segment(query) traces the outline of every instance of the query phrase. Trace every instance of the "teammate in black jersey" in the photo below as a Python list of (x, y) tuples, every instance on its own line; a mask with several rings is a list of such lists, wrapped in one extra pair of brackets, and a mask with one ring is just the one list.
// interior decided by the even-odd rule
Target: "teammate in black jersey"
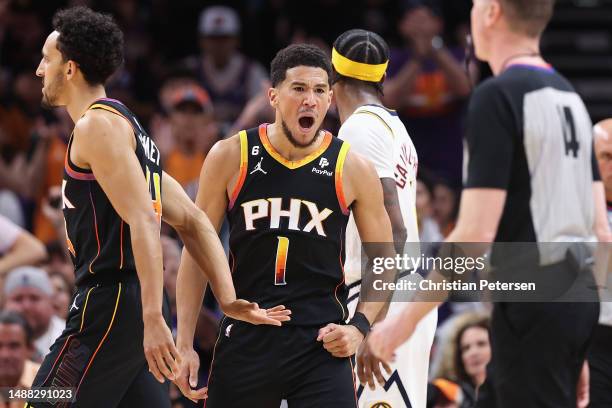
[[(42, 49), (43, 56), (36, 73), (43, 79), (42, 104), (48, 107), (65, 106), (75, 124), (67, 152), (63, 184), (63, 207), (66, 223), (68, 245), (74, 261), (77, 286), (65, 330), (51, 348), (34, 381), (33, 387), (72, 387), (77, 395), (73, 407), (170, 407), (165, 378), (174, 379), (180, 362), (167, 322), (167, 305), (163, 305), (162, 256), (160, 241), (160, 223), (162, 219), (175, 228), (199, 264), (204, 268), (225, 313), (255, 323), (279, 324), (285, 318), (281, 307), (274, 309), (268, 314), (256, 305), (236, 298), (222, 247), (206, 215), (190, 201), (177, 182), (163, 172), (157, 147), (133, 114), (119, 101), (106, 98), (104, 82), (122, 62), (122, 34), (111, 18), (82, 7), (57, 12), (53, 21), (54, 30), (48, 37)], [(29, 403), (34, 407), (55, 406), (53, 401)]]
[[(291, 407), (353, 407), (357, 405), (350, 357), (354, 354), (382, 306), (382, 302), (359, 303), (357, 317), (345, 325), (347, 293), (343, 272), (345, 227), (352, 212), (363, 241), (392, 243), (391, 227), (383, 202), (382, 189), (375, 171), (370, 163), (351, 152), (348, 144), (319, 129), (332, 98), (330, 87), (331, 64), (328, 57), (317, 47), (306, 45), (294, 45), (280, 51), (272, 61), (271, 74), (273, 87), (269, 91), (270, 104), (276, 111), (276, 122), (245, 131), (214, 145), (203, 166), (196, 203), (207, 212), (214, 226), (219, 229), (226, 214), (230, 224), (230, 262), (237, 294), (250, 297), (262, 305), (284, 304), (293, 311), (291, 321), (279, 329), (252, 325), (225, 318), (221, 325), (209, 378), (207, 407), (278, 407), (281, 400), (286, 399)], [(179, 324), (178, 349), (191, 348), (196, 313), (188, 313), (200, 302), (205, 284), (195, 264), (184, 257), (180, 269), (177, 289)], [(370, 251), (369, 256), (394, 256), (393, 244)], [(182, 376), (194, 375), (186, 372), (190, 362), (184, 360)]]

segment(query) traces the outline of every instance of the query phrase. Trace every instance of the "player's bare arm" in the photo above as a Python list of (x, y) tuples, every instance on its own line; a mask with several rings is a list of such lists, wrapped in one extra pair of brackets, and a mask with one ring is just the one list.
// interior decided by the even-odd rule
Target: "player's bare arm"
[[(383, 203), (383, 193), (381, 185), (375, 170), (369, 162), (357, 154), (348, 152), (343, 175), (345, 197), (354, 215), (356, 224), (363, 242), (387, 243), (391, 244), (393, 240), (390, 221)], [(336, 357), (346, 357), (355, 354), (365, 335), (353, 325), (340, 326), (335, 324), (329, 324), (320, 330), (318, 340), (322, 340), (326, 349)], [(356, 309), (356, 313), (362, 313), (370, 323), (374, 322), (379, 313), (385, 307), (385, 302), (360, 302)], [(391, 245), (376, 245), (367, 254), (370, 259), (374, 257), (394, 257), (395, 253)]]
[[(503, 210), (507, 194), (505, 190), (489, 188), (473, 188), (464, 190), (462, 195), (457, 224), (455, 228), (447, 238), (445, 242), (467, 242), (488, 244), (494, 240), (497, 229)], [(417, 292), (415, 301), (408, 303), (402, 312), (385, 320), (376, 326), (368, 338), (367, 345), (373, 354), (384, 361), (391, 361), (394, 350), (410, 338), (420, 320), (441, 303), (440, 293), (436, 293), (436, 301), (427, 300), (432, 293), (425, 293)], [(428, 279), (437, 280), (443, 279), (435, 270), (429, 274)], [(487, 249), (483, 247), (483, 252)]]
[(402, 216), (395, 178), (381, 178), (380, 181), (382, 188), (384, 200), (384, 206), (390, 220), (391, 224), (394, 245), (397, 253), (402, 253), (404, 249), (404, 244), (407, 239), (407, 231)]
[(135, 153), (135, 137), (129, 122), (114, 114), (104, 111), (88, 111), (75, 125), (71, 155), (71, 160), (81, 168), (91, 168), (98, 182), (121, 218), (130, 226), (132, 244), (136, 267), (142, 290), (142, 299), (144, 330), (144, 351), (150, 369), (158, 381), (163, 382), (164, 378), (173, 379), (177, 371), (180, 358), (174, 344), (171, 333), (162, 315), (163, 279), (162, 254), (159, 236), (159, 222), (154, 210), (142, 170)]

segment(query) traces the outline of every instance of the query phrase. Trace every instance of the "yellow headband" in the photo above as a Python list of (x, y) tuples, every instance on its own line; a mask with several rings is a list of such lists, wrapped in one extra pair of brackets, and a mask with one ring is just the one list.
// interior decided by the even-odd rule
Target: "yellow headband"
[(369, 64), (357, 62), (349, 59), (343, 56), (334, 48), (332, 50), (332, 63), (336, 71), (341, 75), (365, 81), (374, 82), (379, 82), (383, 77), (386, 71), (389, 60), (381, 64)]

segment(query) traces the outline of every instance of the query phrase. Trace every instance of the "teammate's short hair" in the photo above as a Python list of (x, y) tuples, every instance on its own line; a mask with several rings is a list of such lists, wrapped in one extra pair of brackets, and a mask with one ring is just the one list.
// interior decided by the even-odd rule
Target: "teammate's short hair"
[[(347, 59), (351, 62), (373, 66), (377, 66), (381, 68), (389, 61), (389, 47), (383, 38), (377, 34), (373, 32), (360, 29), (352, 29), (341, 34), (334, 43), (333, 47), (335, 51), (339, 56)], [(342, 74), (338, 72), (339, 68), (334, 61), (333, 69), (333, 77), (332, 82), (344, 81), (357, 86), (363, 86), (372, 87), (379, 94), (383, 95), (383, 88), (384, 74), (386, 66), (382, 70), (382, 74), (377, 76), (377, 78), (362, 79)]]
[(330, 59), (321, 49), (316, 46), (308, 44), (293, 44), (279, 51), (271, 62), (271, 78), (272, 86), (275, 87), (285, 79), (287, 70), (299, 66), (317, 67), (326, 71), (328, 76), (328, 81), (331, 87), (331, 75), (332, 71)]
[(552, 18), (555, 0), (499, 0), (503, 9), (510, 27), (514, 30), (527, 35), (532, 38), (536, 38), (540, 36)]
[(72, 60), (77, 63), (86, 81), (91, 85), (104, 84), (123, 62), (123, 34), (111, 16), (96, 12), (86, 7), (80, 6), (58, 11), (53, 18), (53, 28), (60, 33), (57, 42), (57, 46), (65, 61)]

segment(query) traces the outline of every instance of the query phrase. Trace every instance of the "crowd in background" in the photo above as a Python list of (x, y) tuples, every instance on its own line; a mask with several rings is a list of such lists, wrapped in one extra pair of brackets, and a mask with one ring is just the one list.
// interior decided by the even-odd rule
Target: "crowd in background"
[[(108, 82), (107, 95), (125, 103), (139, 117), (161, 151), (165, 170), (181, 183), (191, 197), (195, 197), (200, 169), (213, 143), (240, 130), (275, 120), (267, 98), (269, 62), (278, 50), (294, 42), (314, 43), (331, 54), (330, 45), (338, 34), (350, 28), (360, 27), (380, 33), (393, 47), (385, 87), (384, 103), (397, 111), (407, 128), (419, 153), (419, 179), (417, 183), (417, 214), (422, 242), (439, 242), (452, 230), (458, 211), (463, 156), (462, 133), (466, 101), (479, 76), (477, 64), (466, 64), (465, 37), (468, 31), (470, 0), (437, 1), (421, 0), (363, 0), (357, 1), (321, 0), (310, 2), (308, 7), (291, 0), (225, 1), (223, 6), (194, 0), (178, 2), (163, 0), (64, 1), (0, 0), (0, 301), (0, 386), (29, 385), (42, 357), (63, 328), (72, 300), (74, 280), (72, 265), (66, 246), (62, 205), (62, 177), (66, 147), (73, 125), (64, 109), (44, 110), (40, 106), (42, 82), (35, 74), (45, 37), (51, 30), (51, 17), (58, 8), (82, 4), (112, 13), (125, 34), (125, 64)], [(486, 313), (478, 306), (463, 313), (448, 305), (441, 317), (451, 316), (436, 347), (437, 362), (432, 366), (431, 407), (469, 407), (482, 380), (490, 354)], [(210, 293), (200, 314), (195, 344), (201, 359), (200, 384), (205, 383), (220, 314)], [(175, 286), (182, 245), (169, 229), (162, 230), (165, 287), (171, 303), (175, 308)], [(340, 124), (333, 106), (323, 126), (335, 134)], [(176, 406), (193, 406), (173, 389)]]

